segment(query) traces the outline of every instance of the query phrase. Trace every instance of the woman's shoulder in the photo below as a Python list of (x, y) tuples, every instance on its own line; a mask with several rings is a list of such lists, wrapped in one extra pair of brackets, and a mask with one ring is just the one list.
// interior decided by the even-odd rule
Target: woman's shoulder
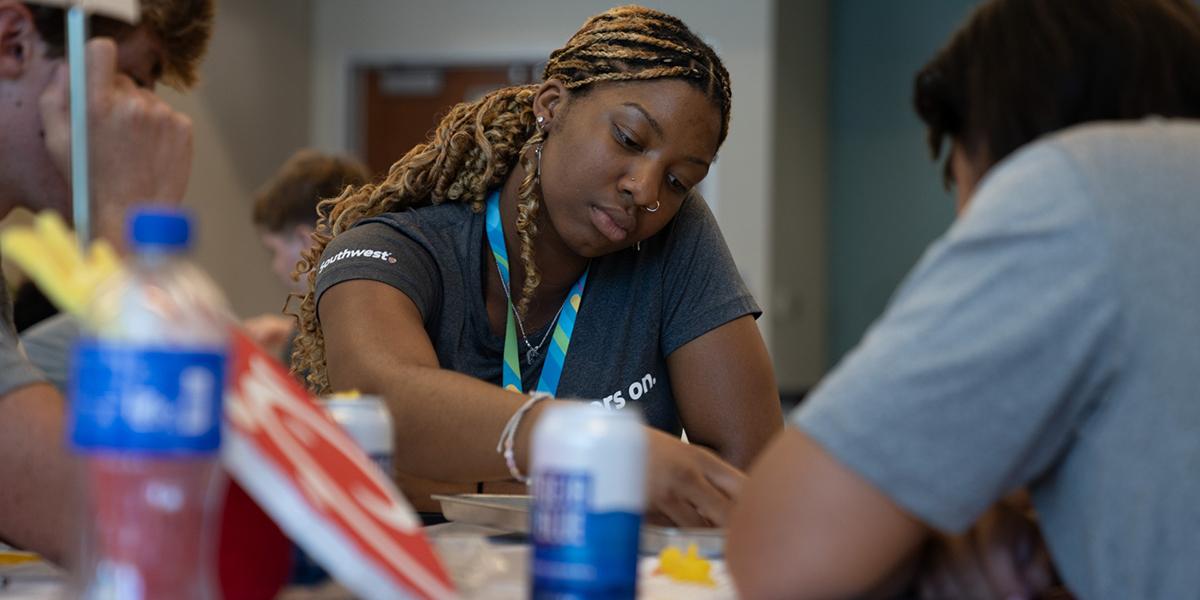
[(428, 205), (386, 213), (362, 221), (355, 227), (373, 223), (382, 223), (403, 231), (425, 231), (429, 232), (444, 229), (450, 227), (460, 228), (464, 223), (470, 221), (477, 215), (467, 203), (459, 202), (448, 202), (439, 204)]
[(477, 216), (468, 204), (455, 202), (411, 208), (394, 212), (385, 213), (359, 221), (356, 225), (343, 234), (374, 235), (399, 234), (416, 242), (431, 251), (435, 251), (446, 245), (456, 245), (475, 228), (468, 226)]
[(474, 214), (468, 205), (461, 203), (447, 203), (420, 207), (385, 213), (362, 219), (353, 226), (337, 235), (326, 247), (325, 255), (334, 255), (343, 250), (354, 250), (369, 247), (392, 251), (420, 249), (433, 256), (438, 256), (449, 246), (454, 246), (463, 235), (469, 235), (470, 227), (463, 226), (472, 219)]
[(725, 243), (715, 217), (706, 200), (698, 192), (693, 192), (685, 200), (679, 211), (666, 230), (663, 241), (668, 251), (682, 248), (694, 248), (698, 245), (704, 246), (714, 244), (724, 247)]
[(672, 235), (687, 234), (705, 230), (718, 230), (716, 219), (706, 199), (699, 192), (691, 192), (684, 201), (678, 213), (671, 223), (668, 234)]

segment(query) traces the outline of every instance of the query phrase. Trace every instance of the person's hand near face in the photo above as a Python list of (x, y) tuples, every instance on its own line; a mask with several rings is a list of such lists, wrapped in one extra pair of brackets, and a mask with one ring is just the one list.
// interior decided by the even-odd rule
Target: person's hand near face
[[(151, 40), (139, 43), (147, 47), (136, 53), (124, 43), (119, 54), (117, 45), (111, 39), (97, 38), (87, 43), (88, 110), (92, 192), (96, 235), (121, 246), (126, 211), (132, 205), (145, 202), (180, 203), (185, 193), (192, 160), (192, 125), (189, 118), (173, 109), (152, 92), (157, 70), (144, 64), (154, 56)], [(70, 178), (70, 112), (68, 68), (64, 61), (57, 69), (50, 83), (41, 95), (40, 105), (48, 151), (65, 178)]]

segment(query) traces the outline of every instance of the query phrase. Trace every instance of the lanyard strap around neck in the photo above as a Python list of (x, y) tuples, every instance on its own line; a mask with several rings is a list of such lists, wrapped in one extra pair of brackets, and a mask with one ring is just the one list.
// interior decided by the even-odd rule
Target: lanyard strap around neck
[[(555, 395), (561, 376), (588, 274), (586, 269), (567, 295), (552, 334), (535, 391)], [(492, 254), (506, 289), (511, 290), (508, 259), (499, 207), (499, 191), (495, 190), (489, 195), (486, 204), (486, 234)], [(523, 392), (515, 323), (515, 308), (507, 297), (512, 294), (506, 294), (507, 311), (502, 378), (503, 387), (512, 391)]]

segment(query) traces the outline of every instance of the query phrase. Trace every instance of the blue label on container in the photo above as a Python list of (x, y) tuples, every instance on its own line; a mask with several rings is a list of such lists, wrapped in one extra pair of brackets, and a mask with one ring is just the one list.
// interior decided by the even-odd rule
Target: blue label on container
[(74, 368), (71, 384), (72, 442), (79, 451), (117, 450), (153, 453), (204, 454), (215, 452), (219, 448), (226, 356), (221, 352), (175, 351), (92, 341), (81, 342), (74, 350), (73, 362)]
[(533, 597), (540, 599), (558, 598), (567, 599), (633, 598), (636, 590), (639, 534), (642, 515), (628, 512), (595, 512), (591, 505), (593, 483), (590, 476), (584, 473), (541, 472), (534, 483), (535, 496), (531, 516), (531, 533), (534, 545), (533, 580)]

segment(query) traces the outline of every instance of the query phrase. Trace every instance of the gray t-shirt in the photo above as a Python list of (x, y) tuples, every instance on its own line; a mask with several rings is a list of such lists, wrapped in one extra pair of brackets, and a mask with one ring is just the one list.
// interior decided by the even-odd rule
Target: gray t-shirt
[(25, 352), (29, 360), (43, 375), (47, 381), (65, 393), (69, 374), (69, 361), (73, 345), (83, 335), (78, 321), (73, 315), (59, 314), (42, 321), (24, 331), (21, 337)]
[[(678, 434), (681, 427), (666, 366), (666, 357), (688, 342), (740, 316), (762, 314), (739, 275), (713, 217), (702, 198), (693, 195), (664, 231), (641, 244), (641, 252), (630, 249), (594, 259), (556, 396), (597, 400), (616, 410), (631, 403), (640, 406), (650, 426)], [(503, 339), (491, 331), (484, 301), (484, 217), (459, 202), (388, 214), (368, 220), (332, 240), (322, 257), (316, 284), (317, 298), (336, 283), (365, 278), (386, 283), (407, 295), (420, 311), (442, 367), (500, 385)], [(527, 390), (535, 387), (545, 352), (530, 366), (522, 359), (522, 379)], [(529, 332), (531, 340), (540, 340), (544, 331)]]
[(831, 453), (926, 523), (946, 530), (962, 530), (1008, 491), (1029, 486), (1049, 548), (1066, 583), (1081, 598), (1185, 598), (1200, 595), (1200, 590), (1200, 400), (1200, 123), (1151, 121), (1078, 127), (1023, 149), (989, 172), (964, 216), (923, 256), (877, 324), (790, 419)]
[(6, 281), (1, 271), (0, 273), (0, 398), (14, 390), (43, 380), (41, 374), (31, 366), (21, 350), (15, 327), (12, 320), (12, 306)]

